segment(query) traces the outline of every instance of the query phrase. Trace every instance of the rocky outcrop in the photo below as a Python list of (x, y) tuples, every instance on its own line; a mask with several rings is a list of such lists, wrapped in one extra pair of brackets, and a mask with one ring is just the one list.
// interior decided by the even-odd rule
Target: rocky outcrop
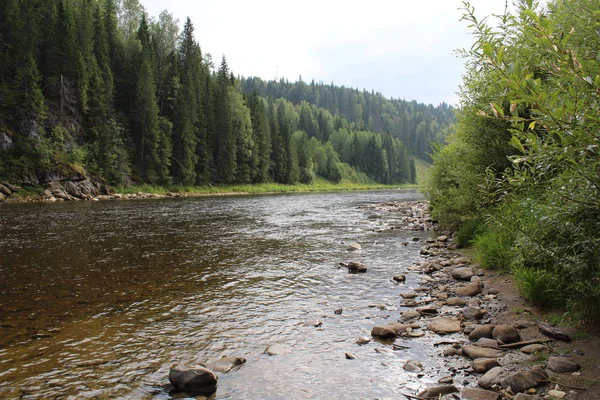
[(216, 391), (218, 378), (214, 372), (206, 368), (199, 366), (188, 367), (184, 365), (176, 365), (171, 367), (169, 375), (169, 380), (175, 389), (179, 391), (192, 392), (198, 394), (203, 394), (208, 395), (212, 394)]

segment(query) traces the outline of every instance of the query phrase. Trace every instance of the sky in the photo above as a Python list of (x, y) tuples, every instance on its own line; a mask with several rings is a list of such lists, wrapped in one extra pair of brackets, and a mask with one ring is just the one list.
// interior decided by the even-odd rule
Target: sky
[[(441, 102), (455, 104), (458, 99), (457, 91), (464, 71), (463, 62), (456, 54), (457, 49), (471, 47), (473, 38), (465, 21), (460, 22), (462, 0), (308, 0), (293, 2), (277, 0), (168, 0), (140, 0), (151, 17), (156, 17), (166, 8), (182, 25), (188, 15), (194, 25), (196, 38), (204, 53), (210, 53), (217, 66), (224, 54), (231, 70), (237, 75), (259, 77), (266, 80), (284, 78), (294, 82), (301, 76), (305, 82), (315, 81), (380, 92), (385, 96), (437, 105)], [(470, 0), (478, 17), (502, 13), (505, 6), (505, 0)]]

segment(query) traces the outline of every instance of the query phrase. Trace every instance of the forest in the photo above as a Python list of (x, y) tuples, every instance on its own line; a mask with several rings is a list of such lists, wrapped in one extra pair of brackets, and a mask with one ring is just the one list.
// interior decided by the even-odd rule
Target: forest
[(311, 183), (317, 175), (336, 183), (344, 177), (390, 184), (414, 182), (416, 177), (414, 157), (427, 159), (431, 151), (430, 142), (443, 139), (443, 132), (454, 120), (453, 108), (443, 103), (437, 107), (402, 100), (386, 99), (381, 94), (314, 82), (266, 81), (235, 76), (224, 57), (216, 66), (210, 55), (203, 53), (194, 34), (194, 25), (188, 17), (181, 30), (179, 22), (166, 10), (157, 17), (150, 17), (138, 0), (5, 0), (0, 3), (0, 177), (22, 184), (38, 185), (51, 176), (90, 176), (104, 183), (116, 186), (145, 183), (155, 185), (200, 185), (275, 182), (287, 184)]
[(468, 69), (461, 87), (461, 103), (455, 124), (445, 146), (438, 145), (433, 157), (434, 163), (427, 190), (431, 203), (431, 212), (443, 228), (457, 231), (457, 239), (464, 247), (473, 244), (481, 266), (499, 268), (512, 272), (522, 293), (536, 305), (565, 311), (569, 316), (600, 321), (600, 120), (598, 114), (600, 103), (600, 3), (587, 0), (555, 0), (543, 5), (531, 0), (521, 0), (515, 11), (484, 19), (477, 18), (471, 5), (465, 3), (463, 17), (477, 39), (473, 47), (462, 52)]

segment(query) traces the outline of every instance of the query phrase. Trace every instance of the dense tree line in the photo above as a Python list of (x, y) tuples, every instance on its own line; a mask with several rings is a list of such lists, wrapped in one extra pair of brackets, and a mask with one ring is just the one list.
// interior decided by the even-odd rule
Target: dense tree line
[(600, 320), (600, 121), (598, 113), (600, 87), (599, 28), (600, 3), (587, 0), (553, 0), (542, 7), (533, 0), (518, 1), (516, 13), (503, 15), (493, 22), (476, 18), (470, 4), (465, 6), (464, 17), (472, 27), (476, 38), (474, 46), (464, 53), (468, 68), (462, 87), (460, 112), (447, 146), (438, 148), (434, 156), (434, 166), (428, 189), (433, 214), (445, 228), (457, 229), (457, 239), (463, 244), (474, 243), (479, 260), (484, 266), (510, 269), (515, 274), (517, 284), (526, 296), (539, 305), (550, 307), (567, 307), (572, 315)]
[[(437, 106), (423, 104), (412, 101), (385, 98), (381, 93), (369, 92), (332, 84), (327, 85), (313, 80), (309, 83), (304, 82), (301, 77), (297, 82), (290, 82), (285, 79), (266, 81), (256, 77), (241, 78), (241, 84), (245, 93), (251, 93), (254, 89), (261, 95), (273, 100), (282, 97), (296, 105), (306, 102), (313, 106), (323, 109), (334, 115), (339, 115), (353, 125), (353, 129), (360, 131), (367, 131), (388, 134), (404, 143), (410, 153), (420, 158), (428, 160), (432, 151), (431, 144), (443, 140), (443, 132), (455, 119), (453, 108), (446, 103), (442, 103)], [(324, 136), (319, 139), (328, 140), (328, 136)]]
[[(64, 175), (88, 173), (114, 185), (137, 183), (191, 185), (275, 182), (288, 183), (311, 182), (317, 174), (333, 181), (340, 181), (347, 164), (379, 182), (394, 183), (415, 181), (415, 170), (410, 149), (424, 157), (428, 142), (450, 118), (449, 106), (434, 107), (385, 99), (381, 96), (332, 86), (279, 83), (267, 83), (281, 92), (248, 86), (249, 80), (235, 78), (224, 57), (217, 67), (209, 55), (203, 53), (195, 38), (193, 24), (188, 17), (181, 31), (172, 15), (166, 11), (151, 19), (137, 0), (5, 0), (0, 3), (0, 176), (33, 183), (40, 171), (56, 171)], [(310, 91), (321, 92), (322, 102), (306, 94)], [(326, 101), (330, 93), (334, 100)]]

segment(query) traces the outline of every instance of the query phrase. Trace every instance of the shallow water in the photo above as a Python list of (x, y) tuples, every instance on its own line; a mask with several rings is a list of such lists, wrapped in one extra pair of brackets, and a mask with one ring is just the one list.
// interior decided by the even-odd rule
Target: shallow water
[[(167, 376), (173, 362), (207, 361), (225, 355), (246, 357), (247, 363), (238, 369), (220, 376), (216, 399), (391, 398), (416, 385), (414, 378), (402, 370), (403, 360), (419, 358), (427, 369), (436, 369), (437, 363), (426, 348), (413, 343), (410, 350), (377, 353), (384, 344), (373, 342), (361, 347), (353, 343), (360, 336), (368, 336), (374, 324), (397, 319), (400, 287), (389, 279), (418, 259), (420, 245), (409, 238), (428, 235), (398, 229), (375, 232), (380, 225), (400, 225), (400, 215), (367, 211), (358, 206), (379, 202), (422, 199), (420, 193), (410, 190), (339, 193), (38, 204), (0, 205), (0, 398), (170, 398)], [(337, 266), (340, 261), (360, 260), (370, 268), (367, 274), (352, 275)], [(278, 357), (262, 354), (267, 345), (281, 343), (291, 351)], [(364, 248), (359, 254), (345, 251), (346, 245), (357, 240)], [(301, 324), (317, 317), (323, 321), (322, 328), (306, 327)], [(358, 360), (345, 360), (344, 352), (356, 353)], [(387, 311), (368, 307), (373, 303), (387, 305)], [(333, 309), (343, 307), (343, 315), (333, 314)], [(418, 285), (409, 279), (405, 287)]]

